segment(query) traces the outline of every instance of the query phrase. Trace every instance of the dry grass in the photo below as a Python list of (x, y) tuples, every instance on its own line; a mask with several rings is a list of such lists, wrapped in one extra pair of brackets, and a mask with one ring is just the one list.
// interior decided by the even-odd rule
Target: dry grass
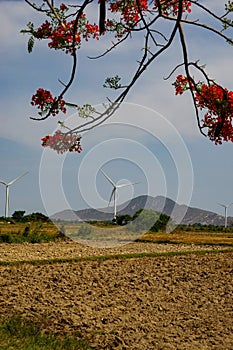
[(227, 245), (233, 245), (233, 233), (215, 232), (206, 232), (184, 231), (176, 231), (173, 233), (147, 233), (142, 236), (141, 239), (156, 242), (179, 243), (190, 244), (194, 244)]
[(22, 234), (27, 226), (31, 226), (30, 227), (31, 232), (36, 230), (39, 233), (45, 233), (49, 235), (55, 235), (58, 233), (58, 229), (54, 224), (50, 223), (31, 222), (27, 222), (25, 223), (13, 223), (15, 224), (7, 223), (0, 223), (0, 234), (12, 233), (13, 234)]

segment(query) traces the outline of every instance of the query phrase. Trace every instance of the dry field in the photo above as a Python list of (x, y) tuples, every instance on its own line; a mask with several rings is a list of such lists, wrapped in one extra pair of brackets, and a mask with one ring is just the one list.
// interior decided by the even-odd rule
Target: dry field
[[(167, 350), (233, 350), (233, 309), (232, 305), (233, 289), (233, 249), (220, 246), (209, 246), (199, 246), (191, 244), (163, 244), (135, 242), (114, 248), (94, 248), (68, 241), (64, 242), (37, 244), (0, 244), (0, 314), (5, 315), (18, 312), (34, 320), (43, 320), (45, 329), (61, 334), (68, 333), (76, 333), (86, 338), (94, 349)], [(193, 253), (182, 255), (159, 255), (159, 253), (204, 250), (212, 250), (207, 253)], [(133, 254), (145, 253), (149, 256), (142, 257), (136, 255), (126, 258), (124, 254)], [(101, 256), (109, 258), (85, 259), (89, 257)], [(152, 252), (157, 253), (154, 257), (148, 255)], [(15, 263), (7, 266), (6, 262)], [(68, 261), (55, 260), (63, 258)], [(25, 261), (17, 264), (16, 261)]]

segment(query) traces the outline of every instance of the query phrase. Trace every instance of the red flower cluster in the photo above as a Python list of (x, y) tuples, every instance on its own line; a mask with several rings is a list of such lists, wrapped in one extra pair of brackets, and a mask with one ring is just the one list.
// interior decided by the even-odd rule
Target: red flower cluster
[(60, 110), (61, 111), (65, 114), (66, 113), (65, 102), (63, 99), (58, 99), (53, 97), (50, 91), (40, 88), (35, 92), (37, 93), (32, 96), (31, 105), (33, 106), (37, 106), (37, 108), (41, 110), (40, 115), (42, 115), (49, 112), (54, 116), (58, 114)]
[(194, 92), (195, 96), (195, 103), (197, 107), (201, 110), (207, 110), (203, 117), (202, 122), (202, 128), (207, 128), (209, 138), (217, 144), (221, 144), (223, 140), (224, 141), (233, 141), (233, 92), (226, 89), (214, 83), (207, 85), (199, 81), (195, 86), (191, 81), (189, 86), (187, 77), (179, 75), (173, 85), (175, 86), (176, 94), (182, 94), (186, 90), (191, 88)]
[[(179, 9), (179, 2), (178, 0), (174, 0), (170, 1), (165, 0), (160, 2), (163, 14), (168, 16), (169, 15), (177, 16)], [(183, 12), (187, 12), (190, 13), (191, 11), (191, 1), (183, 0), (183, 5), (182, 3), (183, 8)], [(155, 8), (157, 8), (157, 1), (155, 0)]]
[(62, 3), (60, 6), (60, 10), (65, 12), (66, 10), (67, 12), (68, 8), (65, 4)]
[(214, 140), (216, 144), (221, 144), (223, 140), (226, 141), (233, 141), (233, 127), (232, 123), (233, 119), (233, 92), (214, 84), (209, 85), (202, 84), (196, 93), (195, 98), (196, 98), (197, 106), (200, 110), (207, 109), (208, 111), (203, 118), (203, 127), (208, 127), (208, 135), (213, 142)]
[[(67, 12), (70, 8), (62, 3), (56, 10), (58, 16), (51, 11), (46, 11), (49, 18), (36, 30), (31, 23), (28, 30), (34, 37), (41, 40), (45, 38), (49, 40), (48, 46), (56, 50), (60, 49), (72, 55), (74, 50), (80, 49), (82, 39), (87, 41), (91, 38), (99, 40), (99, 28), (95, 23), (91, 25), (84, 14), (80, 17), (78, 23), (74, 19), (69, 22)], [(108, 10), (112, 13), (114, 18), (107, 19), (105, 25), (106, 31), (115, 32), (118, 39), (128, 32), (140, 22), (141, 14), (149, 13), (158, 11), (158, 0), (105, 0), (109, 5)], [(68, 133), (64, 133), (59, 130), (53, 135), (48, 135), (42, 138), (42, 146), (56, 150), (59, 154), (67, 151), (80, 153), (82, 149), (80, 142), (80, 138), (76, 134)], [(54, 116), (61, 112), (66, 113), (66, 102), (61, 98), (53, 97), (50, 91), (39, 88), (32, 97), (31, 104), (40, 110), (39, 114), (42, 115), (46, 114)], [(170, 15), (177, 16), (179, 8), (179, 0), (160, 0), (160, 4), (164, 15)], [(190, 88), (187, 78), (179, 76), (174, 84), (176, 89), (176, 94), (181, 94), (186, 90)], [(191, 12), (191, 1), (182, 0), (183, 12)], [(205, 102), (196, 96), (196, 100), (199, 108), (207, 108)], [(209, 121), (207, 114), (203, 122), (207, 125)], [(74, 13), (69, 17), (75, 18)]]
[[(126, 1), (119, 0), (115, 1), (111, 0), (108, 0), (109, 4), (109, 10), (113, 13), (119, 13), (122, 26), (115, 20), (109, 19), (106, 21), (105, 26), (107, 31), (116, 31), (116, 37), (120, 38), (127, 32), (132, 28), (136, 26), (140, 21), (140, 13), (145, 14), (146, 12), (157, 11), (158, 9), (158, 0), (151, 1), (147, 0), (124, 0)], [(170, 15), (177, 16), (179, 8), (179, 2), (180, 1), (176, 0), (171, 1), (165, 0), (159, 2), (162, 9), (163, 15)], [(183, 12), (191, 13), (191, 1), (183, 0)]]
[(180, 75), (179, 74), (176, 78), (176, 80), (172, 85), (176, 86), (175, 87), (176, 95), (180, 94), (181, 96), (185, 90), (189, 89), (189, 83), (187, 77)]
[(148, 0), (137, 0), (139, 1), (131, 0), (127, 0), (123, 1), (119, 0), (119, 1), (110, 2), (110, 5), (109, 10), (112, 12), (119, 12), (121, 15), (121, 21), (126, 23), (125, 24), (129, 27), (131, 27), (135, 25), (140, 19), (140, 12), (144, 13), (148, 8)]
[(48, 135), (42, 138), (42, 146), (45, 147), (49, 147), (57, 152), (61, 154), (67, 152), (67, 151), (72, 152), (76, 152), (80, 153), (82, 151), (81, 142), (81, 137), (74, 134), (68, 133), (64, 133), (59, 130), (57, 130), (54, 135)]
[(51, 48), (65, 50), (66, 53), (73, 53), (73, 39), (74, 43), (75, 49), (79, 49), (81, 45), (82, 38), (88, 41), (89, 38), (94, 38), (98, 40), (99, 38), (99, 27), (95, 24), (90, 24), (87, 20), (85, 14), (81, 16), (74, 38), (74, 32), (75, 20), (68, 22), (65, 19), (60, 25), (53, 21), (51, 22), (45, 21), (34, 33), (35, 37), (39, 39), (47, 39), (51, 40), (48, 45)]
[(35, 33), (35, 37), (39, 39), (47, 38), (51, 34), (52, 28), (50, 23), (46, 20), (37, 30)]

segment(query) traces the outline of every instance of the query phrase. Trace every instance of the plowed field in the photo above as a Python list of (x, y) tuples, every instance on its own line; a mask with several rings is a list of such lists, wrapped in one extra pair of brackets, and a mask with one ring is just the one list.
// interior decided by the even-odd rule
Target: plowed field
[[(109, 259), (87, 260), (32, 264), (28, 262), (12, 265), (0, 265), (0, 314), (5, 315), (17, 312), (35, 320), (44, 319), (46, 329), (61, 334), (74, 332), (89, 340), (94, 349), (167, 350), (233, 350), (233, 251), (201, 253), (194, 253), (176, 256), (133, 257), (129, 258), (113, 257)], [(196, 246), (143, 243), (134, 243), (113, 249), (96, 249), (82, 246), (74, 242), (63, 243), (10, 245), (4, 244), (0, 245), (0, 257), (1, 261), (30, 260), (41, 260), (59, 258), (84, 257), (97, 255), (151, 252), (182, 251), (204, 249)]]

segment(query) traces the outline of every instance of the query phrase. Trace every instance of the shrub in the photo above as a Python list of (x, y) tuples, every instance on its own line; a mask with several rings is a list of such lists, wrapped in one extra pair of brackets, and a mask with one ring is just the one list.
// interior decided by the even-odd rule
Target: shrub
[(134, 214), (132, 224), (129, 225), (128, 228), (131, 231), (135, 232), (146, 231), (144, 230), (149, 231), (151, 227), (155, 224), (159, 216), (159, 214), (153, 210), (141, 209)]
[(155, 232), (161, 231), (165, 231), (166, 229), (166, 227), (170, 219), (170, 217), (168, 215), (161, 213), (158, 218), (154, 225), (151, 227), (150, 231)]
[(30, 232), (30, 226), (29, 225), (25, 227), (23, 234), (24, 237), (28, 237), (28, 236)]
[(21, 210), (19, 211), (15, 211), (12, 216), (12, 219), (17, 222), (18, 222), (22, 221), (25, 213), (25, 211)]
[(125, 225), (129, 223), (131, 220), (132, 222), (132, 217), (130, 215), (126, 214), (127, 215), (120, 215), (116, 217), (116, 223), (119, 225)]
[(86, 224), (82, 224), (79, 229), (78, 231), (78, 235), (83, 238), (88, 238), (90, 237), (92, 232), (92, 227), (91, 229), (90, 225)]

